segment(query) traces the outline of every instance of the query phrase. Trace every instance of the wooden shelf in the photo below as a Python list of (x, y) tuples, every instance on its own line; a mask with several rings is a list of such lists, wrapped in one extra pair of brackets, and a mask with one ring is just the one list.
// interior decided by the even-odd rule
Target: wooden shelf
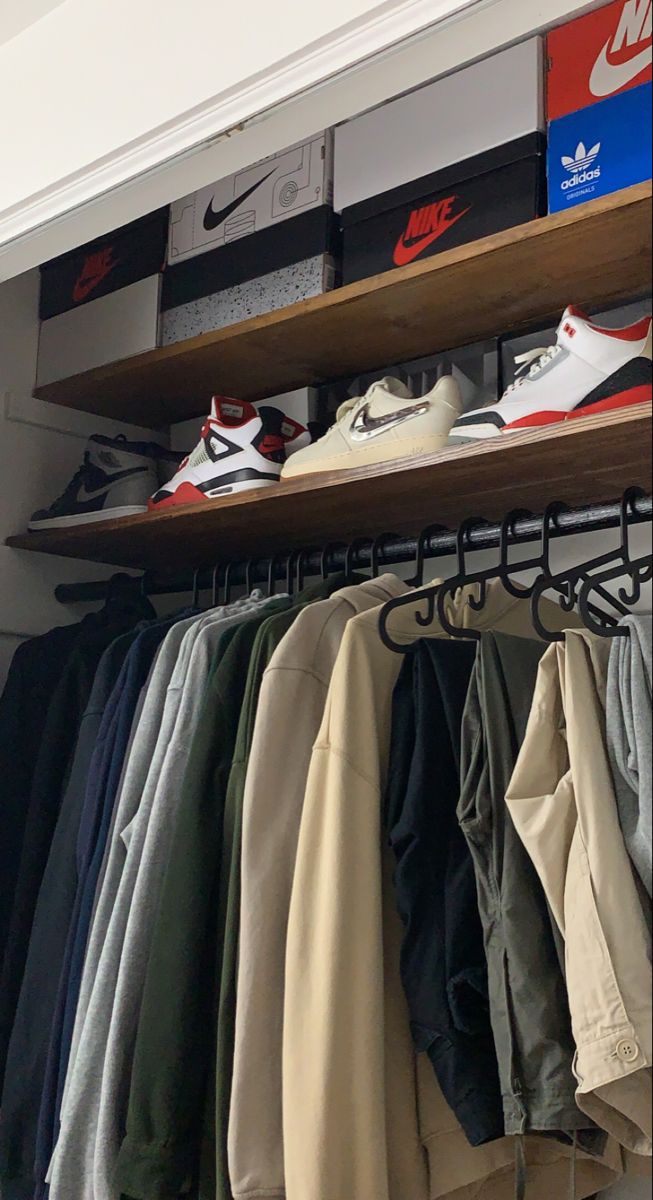
[(415, 533), (433, 522), (452, 526), (471, 514), (497, 520), (510, 508), (522, 507), (538, 512), (553, 498), (577, 505), (617, 498), (628, 485), (651, 488), (651, 405), (642, 405), (610, 414), (574, 420), (548, 428), (489, 439), (474, 446), (448, 449), (416, 460), (406, 459), (351, 471), (308, 476), (230, 498), (119, 520), (9, 538), (8, 545), (16, 548), (124, 566), (157, 569), (206, 566), (231, 558), (264, 557), (283, 550), (377, 534), (384, 528), (399, 534)]
[(162, 348), (37, 389), (36, 397), (65, 406), (154, 428), (206, 413), (212, 392), (254, 400), (329, 379), (364, 372), (521, 328), (533, 322), (554, 323), (570, 301), (595, 310), (650, 291), (652, 194), (649, 182), (435, 256), (430, 259), (343, 288), (334, 292), (170, 347)]

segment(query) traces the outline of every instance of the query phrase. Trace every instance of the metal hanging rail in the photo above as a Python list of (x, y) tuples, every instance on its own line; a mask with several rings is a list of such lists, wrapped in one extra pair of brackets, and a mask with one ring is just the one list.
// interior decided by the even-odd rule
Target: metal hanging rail
[[(222, 581), (228, 564), (230, 585), (286, 580), (289, 574), (289, 560), (305, 576), (314, 576), (346, 567), (350, 569), (371, 566), (373, 551), (379, 566), (387, 566), (413, 562), (421, 548), (425, 559), (441, 558), (456, 553), (456, 532), (443, 528), (422, 539), (387, 534), (376, 538), (361, 538), (349, 545), (335, 544), (322, 548), (297, 549), (248, 561), (219, 562), (218, 581)], [(621, 503), (614, 501), (559, 512), (550, 535), (556, 537), (595, 532), (619, 527), (621, 517)], [(141, 584), (143, 594), (152, 596), (212, 589), (215, 582), (215, 566), (173, 573), (148, 573), (136, 579), (136, 585)], [(63, 604), (104, 601), (108, 594), (110, 580), (57, 585), (55, 598)], [(489, 524), (479, 520), (467, 533), (467, 551), (494, 549), (500, 547), (501, 523)], [(542, 516), (528, 515), (517, 519), (512, 528), (511, 545), (535, 541), (542, 536)], [(650, 495), (634, 499), (628, 523), (638, 524), (652, 520), (653, 504)]]

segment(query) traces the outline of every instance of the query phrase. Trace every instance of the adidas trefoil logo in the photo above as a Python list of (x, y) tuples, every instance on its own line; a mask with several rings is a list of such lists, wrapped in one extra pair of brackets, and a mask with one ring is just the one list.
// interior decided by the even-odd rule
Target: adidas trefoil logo
[(574, 157), (563, 155), (561, 159), (562, 164), (570, 175), (571, 179), (565, 179), (561, 185), (563, 190), (573, 189), (587, 183), (591, 182), (600, 178), (601, 172), (600, 166), (591, 169), (601, 151), (601, 142), (597, 143), (588, 151), (582, 141), (578, 144)]

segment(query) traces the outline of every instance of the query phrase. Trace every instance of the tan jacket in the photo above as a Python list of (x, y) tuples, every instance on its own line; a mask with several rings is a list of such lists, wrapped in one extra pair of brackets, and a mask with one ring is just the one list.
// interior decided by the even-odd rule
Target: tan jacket
[[(391, 869), (382, 870), (381, 801), (386, 781), (393, 689), (403, 660), (383, 646), (378, 633), (378, 613), (370, 612), (354, 618), (347, 627), (331, 682), (323, 723), (313, 753), (304, 804), (288, 930), (284, 1027), (283, 1092), (287, 1200), (430, 1200), (454, 1194), (460, 1200), (478, 1196), (478, 1183), (496, 1175), (498, 1191), (485, 1194), (493, 1200), (512, 1198), (514, 1142), (506, 1139), (487, 1147), (472, 1149), (446, 1106), (428, 1061), (415, 1061), (399, 971), (400, 928), (391, 887)], [(470, 611), (461, 592), (452, 603), (450, 615), (456, 621), (533, 637), (529, 605), (494, 586), (481, 615)], [(531, 1167), (531, 1194), (537, 1200), (549, 1200), (566, 1186), (567, 1170), (560, 1148), (536, 1143), (529, 1151), (550, 1161)], [(621, 1167), (618, 1155), (612, 1170), (599, 1163), (579, 1163), (579, 1198), (609, 1185)], [(410, 641), (420, 634), (411, 605), (396, 613), (392, 632)], [(553, 607), (550, 626), (570, 619)], [(442, 631), (437, 623), (422, 632), (435, 637)]]
[(275, 651), (262, 680), (244, 795), (241, 877), (241, 915), (234, 1064), (229, 1129), (229, 1168), (233, 1197), (284, 1197), (285, 1191), (282, 1115), (282, 1041), (286, 934), (297, 843), (312, 748), (322, 720), (330, 680), (346, 625), (354, 616), (408, 590), (393, 574), (343, 590), (304, 609)]
[(506, 798), (517, 829), (537, 869), (565, 941), (568, 988), (577, 1053), (575, 1071), (578, 1081), (577, 1101), (581, 1109), (631, 1151), (650, 1156), (652, 1148), (651, 1067), (653, 1062), (651, 992), (651, 942), (635, 879), (621, 831), (605, 737), (605, 697), (610, 641), (579, 631), (567, 634), (565, 643), (552, 646), (542, 659), (527, 735)]

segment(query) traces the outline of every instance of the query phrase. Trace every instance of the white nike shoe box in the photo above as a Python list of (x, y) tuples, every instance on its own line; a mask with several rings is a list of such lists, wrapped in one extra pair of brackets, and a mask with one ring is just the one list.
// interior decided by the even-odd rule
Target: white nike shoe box
[(156, 348), (158, 343), (159, 301), (161, 274), (156, 274), (41, 322), (39, 340), (36, 385), (41, 386)]
[(168, 262), (172, 266), (192, 257), (228, 244), (315, 208), (333, 205), (333, 136), (331, 131), (325, 131), (306, 141), (295, 145), (172, 203), (168, 252)]
[(334, 205), (337, 212), (370, 198), (537, 131), (545, 130), (544, 85), (544, 39), (536, 37), (419, 89), (349, 121), (335, 130)]

